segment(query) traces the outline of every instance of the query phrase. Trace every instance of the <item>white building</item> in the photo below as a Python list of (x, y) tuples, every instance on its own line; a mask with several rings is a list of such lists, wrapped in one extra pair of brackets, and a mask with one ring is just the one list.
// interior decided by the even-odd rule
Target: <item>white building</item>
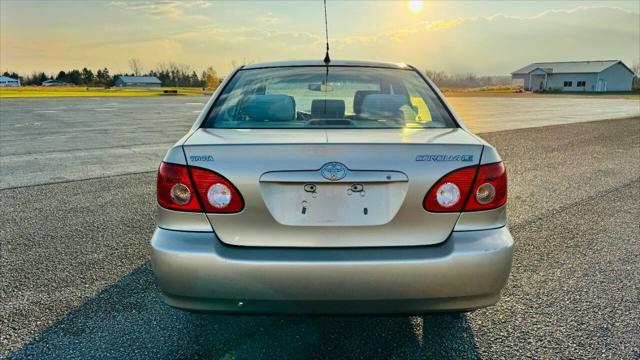
[(157, 77), (153, 76), (119, 76), (115, 83), (115, 87), (161, 87), (161, 81)]
[(0, 76), (0, 87), (7, 87), (11, 86), (13, 87), (17, 87), (21, 86), (20, 81), (19, 79), (16, 79), (4, 76)]
[(543, 62), (533, 63), (511, 73), (513, 85), (519, 84), (523, 86), (525, 90), (536, 91), (554, 91), (587, 92), (626, 91), (631, 91), (634, 74), (632, 70), (619, 60), (606, 60), (602, 61)]

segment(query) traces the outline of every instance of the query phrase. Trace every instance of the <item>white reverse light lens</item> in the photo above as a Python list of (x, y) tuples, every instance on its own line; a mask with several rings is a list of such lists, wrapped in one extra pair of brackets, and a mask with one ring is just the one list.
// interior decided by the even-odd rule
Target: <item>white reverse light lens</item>
[(175, 203), (179, 205), (185, 205), (190, 202), (191, 196), (189, 188), (185, 185), (181, 183), (176, 183), (178, 184), (173, 185), (170, 192), (170, 196)]
[(217, 208), (224, 208), (230, 204), (232, 197), (230, 189), (226, 186), (222, 184), (218, 183), (213, 185), (209, 189), (207, 193), (207, 198), (209, 203), (213, 206)]
[(436, 199), (439, 205), (443, 207), (448, 208), (454, 206), (459, 201), (460, 197), (460, 191), (457, 185), (453, 183), (448, 182), (448, 183), (443, 184), (437, 189)]
[(477, 188), (476, 195), (476, 200), (481, 204), (487, 204), (494, 200), (496, 193), (495, 187), (491, 184), (489, 183), (485, 183), (481, 185)]

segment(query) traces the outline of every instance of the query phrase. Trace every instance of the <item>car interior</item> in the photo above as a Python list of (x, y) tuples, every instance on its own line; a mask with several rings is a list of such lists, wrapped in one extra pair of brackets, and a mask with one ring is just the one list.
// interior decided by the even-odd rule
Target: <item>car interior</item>
[(309, 121), (311, 125), (344, 125), (351, 124), (354, 120), (363, 121), (385, 121), (401, 123), (405, 123), (405, 114), (402, 109), (404, 106), (413, 109), (408, 96), (401, 94), (383, 94), (378, 91), (364, 90), (355, 91), (353, 106), (354, 113), (347, 115), (345, 111), (345, 99), (312, 99), (310, 112), (296, 111), (296, 102), (293, 96), (282, 94), (275, 94), (253, 95), (248, 96), (240, 103), (235, 117), (238, 121), (265, 122)]
[(222, 101), (209, 116), (215, 127), (246, 128), (296, 128), (310, 126), (348, 128), (448, 127), (447, 116), (427, 91), (419, 90), (420, 84), (415, 85), (401, 77), (373, 74), (360, 74), (346, 70), (336, 70), (329, 81), (326, 74), (311, 72), (307, 69), (301, 70), (285, 69), (293, 73), (282, 75), (276, 72), (272, 76), (260, 78), (259, 73), (249, 72), (234, 84), (232, 90), (221, 96)]

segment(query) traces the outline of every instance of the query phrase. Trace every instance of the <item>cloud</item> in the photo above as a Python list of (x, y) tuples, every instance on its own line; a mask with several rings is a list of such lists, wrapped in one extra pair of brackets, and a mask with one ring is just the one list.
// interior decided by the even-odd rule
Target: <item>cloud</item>
[(188, 9), (200, 9), (208, 7), (211, 3), (204, 1), (193, 1), (189, 2), (185, 1), (169, 0), (160, 0), (156, 1), (133, 1), (129, 2), (121, 1), (112, 1), (110, 5), (122, 7), (128, 10), (137, 12), (150, 17), (157, 18), (181, 19), (186, 18), (205, 18), (199, 15), (189, 15), (186, 13)]
[[(482, 17), (462, 17), (433, 21), (427, 21), (413, 25), (383, 31), (377, 34), (365, 35), (356, 35), (336, 38), (332, 39), (335, 43), (342, 45), (350, 45), (358, 43), (363, 44), (367, 44), (392, 40), (398, 42), (405, 40), (407, 37), (415, 35), (425, 35), (435, 32), (448, 30), (452, 30), (457, 27), (462, 27), (482, 23), (499, 27), (506, 23), (521, 23), (525, 25), (533, 25), (548, 22), (553, 18), (563, 17), (568, 21), (567, 25), (571, 25), (572, 22), (585, 23), (589, 20), (592, 25), (597, 26), (598, 21), (596, 16), (599, 11), (604, 11), (614, 15), (615, 17), (629, 19), (629, 17), (638, 17), (640, 15), (624, 9), (616, 7), (595, 7), (581, 6), (574, 9), (566, 10), (547, 10), (535, 15), (526, 17), (518, 16), (511, 16), (500, 14)], [(546, 33), (547, 29), (541, 28), (537, 33)], [(629, 25), (628, 20), (621, 25)], [(557, 28), (552, 30), (557, 32)]]
[[(455, 73), (472, 72), (479, 74), (506, 74), (531, 62), (546, 61), (620, 59), (630, 66), (640, 61), (640, 17), (638, 13), (612, 7), (581, 7), (571, 10), (549, 10), (532, 16), (522, 17), (500, 14), (484, 17), (459, 17), (443, 18), (436, 21), (406, 23), (402, 26), (366, 32), (361, 31), (362, 27), (353, 26), (342, 36), (330, 36), (331, 56), (336, 59), (374, 59), (382, 61), (410, 63), (422, 69), (427, 68)], [(126, 69), (126, 59), (130, 54), (141, 59), (147, 64), (168, 61), (188, 63), (197, 69), (212, 65), (223, 74), (231, 59), (248, 59), (252, 61), (316, 58), (324, 57), (324, 29), (319, 27), (291, 27), (292, 21), (286, 21), (271, 13), (248, 16), (249, 21), (233, 21), (234, 26), (224, 25), (231, 21), (202, 22), (178, 21), (141, 27), (135, 31), (125, 25), (109, 31), (73, 32), (73, 42), (60, 42), (59, 34), (28, 34), (23, 36), (15, 31), (0, 33), (3, 50), (0, 54), (0, 59), (7, 68), (29, 71), (43, 68), (57, 70), (74, 66), (98, 65)], [(111, 4), (136, 14), (161, 19), (191, 19), (202, 14), (201, 10), (210, 4), (205, 2), (147, 1), (124, 2), (116, 1)], [(49, 51), (50, 43), (56, 43), (59, 50), (53, 54)], [(159, 25), (164, 31), (157, 31)]]
[(417, 23), (409, 26), (383, 30), (377, 33), (335, 37), (330, 39), (335, 58), (372, 58), (394, 62), (401, 61), (424, 67), (452, 72), (475, 72), (483, 74), (506, 74), (518, 67), (537, 61), (595, 60), (608, 59), (621, 59), (630, 65), (639, 61), (640, 47), (640, 14), (615, 7), (580, 7), (570, 10), (550, 10), (528, 17), (511, 16), (499, 14), (486, 17), (462, 17)]
[(272, 13), (270, 12), (266, 14), (258, 16), (255, 18), (256, 22), (265, 25), (274, 25), (280, 22), (280, 18), (279, 18)]
[[(518, 67), (537, 61), (621, 59), (631, 65), (639, 60), (634, 58), (640, 51), (637, 41), (640, 36), (640, 27), (638, 14), (615, 8), (602, 8), (583, 7), (571, 10), (552, 10), (528, 17), (520, 17), (498, 14), (487, 17), (461, 17), (420, 23), (400, 28), (382, 30), (377, 33), (334, 37), (330, 38), (333, 58), (370, 58), (386, 61), (411, 63), (421, 68), (428, 68), (453, 72), (474, 72), (482, 74), (506, 74)], [(185, 51), (196, 48), (202, 48), (200, 55), (204, 56), (213, 48), (217, 57), (246, 57), (258, 60), (268, 60), (292, 58), (305, 58), (317, 56), (324, 44), (324, 35), (300, 31), (290, 31), (268, 26), (256, 25), (225, 27), (206, 24), (194, 30), (163, 35), (182, 46)]]

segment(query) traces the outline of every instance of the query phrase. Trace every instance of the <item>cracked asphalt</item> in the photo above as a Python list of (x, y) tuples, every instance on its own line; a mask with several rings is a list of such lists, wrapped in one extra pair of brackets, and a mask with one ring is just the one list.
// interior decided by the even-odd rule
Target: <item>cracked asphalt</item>
[(1, 251), (0, 268), (0, 356), (12, 359), (42, 358), (55, 359), (118, 358), (138, 359), (347, 358), (369, 359), (468, 358), (584, 358), (639, 359), (640, 353), (640, 117), (487, 133), (480, 135), (498, 148), (507, 166), (510, 181), (509, 224), (516, 243), (513, 271), (501, 301), (496, 306), (461, 315), (432, 315), (409, 317), (248, 316), (191, 314), (164, 306), (149, 266), (149, 240), (154, 227), (154, 172), (149, 172), (0, 190)]

